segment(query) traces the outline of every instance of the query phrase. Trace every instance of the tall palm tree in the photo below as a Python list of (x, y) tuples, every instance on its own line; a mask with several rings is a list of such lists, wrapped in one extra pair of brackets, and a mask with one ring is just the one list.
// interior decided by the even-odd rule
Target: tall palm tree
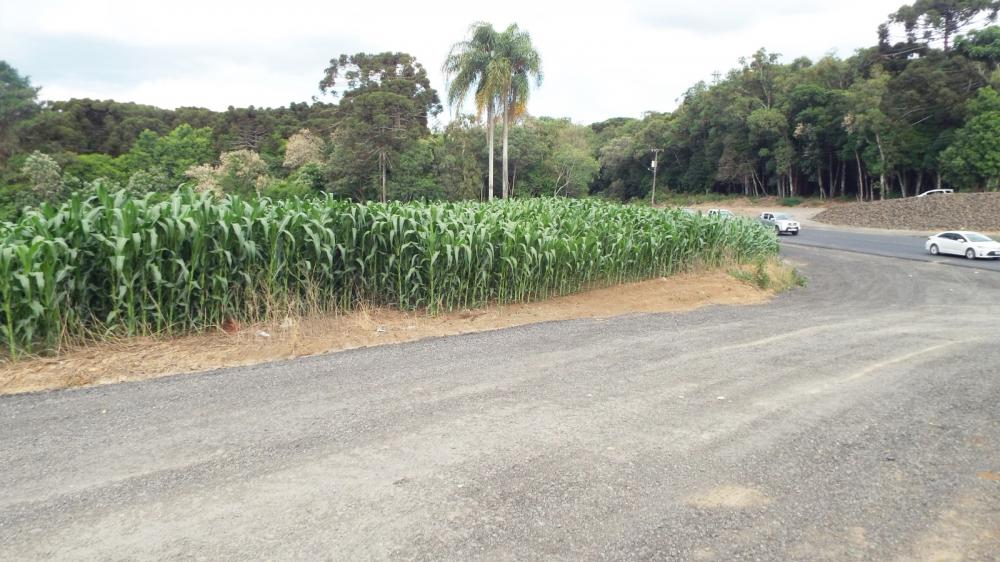
[(495, 117), (503, 81), (498, 81), (495, 73), (491, 76), (491, 66), (495, 61), (498, 40), (500, 36), (490, 23), (477, 22), (470, 26), (470, 38), (454, 44), (451, 48), (444, 64), (443, 69), (446, 79), (447, 96), (449, 104), (455, 108), (455, 114), (459, 113), (462, 104), (471, 92), (475, 101), (478, 117), (486, 111), (489, 159), (488, 180), (488, 199), (492, 201), (494, 193), (494, 137)]
[(508, 144), (510, 123), (525, 113), (530, 90), (530, 84), (533, 80), (536, 86), (540, 85), (542, 80), (541, 63), (539, 53), (533, 47), (529, 33), (518, 28), (517, 24), (512, 24), (497, 37), (494, 59), (487, 70), (488, 82), (499, 94), (498, 105), (502, 113), (503, 124), (502, 171), (502, 197), (509, 197)]

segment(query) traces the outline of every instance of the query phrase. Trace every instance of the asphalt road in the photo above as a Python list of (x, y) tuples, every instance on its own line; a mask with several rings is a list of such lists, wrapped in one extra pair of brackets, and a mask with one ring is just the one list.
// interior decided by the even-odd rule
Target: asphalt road
[(837, 249), (861, 252), (875, 255), (933, 262), (977, 269), (1000, 271), (1000, 260), (986, 259), (968, 260), (962, 256), (944, 255), (932, 256), (924, 248), (926, 237), (908, 234), (888, 233), (867, 233), (829, 228), (811, 228), (806, 226), (798, 236), (783, 235), (780, 240), (783, 244)]
[(810, 285), (763, 305), (543, 324), (143, 382), (0, 398), (0, 560), (205, 559), (339, 559), (496, 560), (500, 559), (869, 560), (996, 560), (1000, 545), (1000, 275), (987, 271), (786, 245), (785, 252), (811, 277)]

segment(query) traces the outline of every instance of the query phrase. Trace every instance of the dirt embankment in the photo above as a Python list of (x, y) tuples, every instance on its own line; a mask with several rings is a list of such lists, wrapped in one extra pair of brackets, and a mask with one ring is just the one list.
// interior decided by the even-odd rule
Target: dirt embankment
[(928, 231), (949, 229), (1000, 232), (1000, 193), (956, 193), (951, 194), (846, 204), (829, 208), (814, 216), (813, 220), (830, 224), (872, 228)]
[[(685, 311), (708, 305), (744, 305), (765, 302), (772, 294), (794, 286), (792, 267), (775, 262), (768, 265), (770, 290), (762, 290), (724, 270), (696, 272), (590, 291), (531, 303), (489, 307), (431, 315), (425, 313), (373, 308), (336, 316), (290, 319), (274, 324), (242, 327), (233, 333), (218, 331), (173, 338), (137, 338), (86, 344), (51, 357), (26, 358), (13, 363), (0, 361), (0, 395), (33, 391), (141, 380), (173, 374), (260, 363), (353, 348), (404, 342), (425, 338), (497, 329), (532, 323), (582, 318), (600, 318), (626, 314)], [(752, 266), (744, 266), (748, 279), (752, 281), (754, 271)]]

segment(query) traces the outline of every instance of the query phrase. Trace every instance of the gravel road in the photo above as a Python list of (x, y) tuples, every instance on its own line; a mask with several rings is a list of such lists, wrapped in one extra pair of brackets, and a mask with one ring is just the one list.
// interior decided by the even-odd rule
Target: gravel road
[(694, 312), (551, 323), (144, 382), (0, 398), (0, 559), (417, 559), (984, 560), (995, 560), (1000, 548), (1000, 273), (796, 246), (784, 250), (811, 278), (809, 286), (755, 307), (711, 307)]

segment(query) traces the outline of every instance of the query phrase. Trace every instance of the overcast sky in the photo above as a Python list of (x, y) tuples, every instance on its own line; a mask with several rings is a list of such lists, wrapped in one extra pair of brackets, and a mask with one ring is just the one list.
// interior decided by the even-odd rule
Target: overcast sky
[(760, 47), (782, 54), (786, 62), (803, 55), (815, 59), (831, 51), (845, 58), (856, 49), (876, 43), (876, 29), (904, 0), (759, 0), (753, 3), (719, 0), (566, 2), (567, 8), (537, 0), (496, 2), (452, 1), (254, 1), (173, 0), (168, 2), (135, 0), (0, 0), (0, 56), (42, 88), (41, 99), (95, 98), (137, 102), (165, 107), (198, 106), (221, 110), (229, 106), (278, 106), (319, 96), (317, 85), (329, 60), (341, 53), (400, 51), (412, 53), (427, 68), (436, 89), (445, 90), (440, 67), (451, 44), (464, 38), (471, 23), (482, 19), (501, 29), (513, 21), (529, 32), (543, 60), (544, 82), (532, 95), (528, 110), (533, 114), (569, 118), (587, 124), (616, 116), (640, 117), (643, 112), (674, 110), (679, 97), (698, 80), (710, 80), (714, 71), (725, 72)]

